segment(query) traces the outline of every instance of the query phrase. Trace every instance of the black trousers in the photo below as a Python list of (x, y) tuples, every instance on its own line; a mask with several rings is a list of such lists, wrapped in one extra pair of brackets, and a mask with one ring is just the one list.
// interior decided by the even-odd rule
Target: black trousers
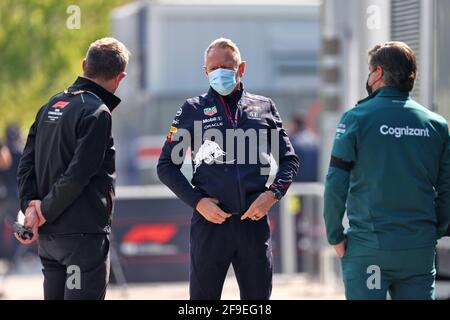
[(100, 234), (76, 234), (72, 235), (40, 235), (38, 251), (43, 266), (44, 282), (44, 300), (102, 300), (105, 298), (106, 290), (109, 280), (110, 261), (109, 260), (109, 248), (110, 244), (108, 235)]
[(241, 221), (239, 215), (232, 216), (221, 225), (214, 224), (208, 221), (198, 212), (194, 212), (191, 222), (190, 245), (190, 300), (217, 300), (221, 298), (223, 286), (230, 263), (233, 266), (240, 290), (240, 299), (245, 300), (266, 300), (270, 299), (272, 288), (272, 253), (269, 221), (267, 216), (256, 222), (248, 219)]

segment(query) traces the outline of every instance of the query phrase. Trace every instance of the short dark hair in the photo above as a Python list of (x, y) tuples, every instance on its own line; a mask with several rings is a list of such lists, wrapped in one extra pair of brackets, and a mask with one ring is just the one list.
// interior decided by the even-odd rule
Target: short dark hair
[(84, 73), (88, 78), (100, 78), (105, 80), (109, 80), (117, 76), (122, 72), (124, 72), (129, 60), (129, 56), (130, 54), (127, 48), (119, 41), (113, 38), (106, 37), (108, 38), (103, 38), (96, 41), (91, 44), (87, 52), (85, 60), (86, 62)]
[(383, 79), (386, 85), (394, 87), (405, 92), (410, 92), (413, 90), (415, 81), (417, 76), (417, 65), (416, 56), (413, 50), (404, 42), (393, 41), (377, 45), (369, 51), (369, 63), (372, 68), (380, 67), (384, 70)]

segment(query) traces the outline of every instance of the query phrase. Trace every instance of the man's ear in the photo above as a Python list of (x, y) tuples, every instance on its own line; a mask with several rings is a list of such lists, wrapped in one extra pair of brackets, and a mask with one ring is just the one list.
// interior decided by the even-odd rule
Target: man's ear
[(82, 64), (83, 75), (85, 73), (86, 65), (86, 59), (83, 59)]
[(127, 73), (125, 72), (121, 72), (116, 78), (117, 87), (118, 87), (120, 83), (127, 75)]
[(382, 67), (381, 66), (377, 66), (376, 72), (377, 76), (376, 78), (378, 79), (375, 81), (379, 81), (382, 80), (384, 72)]
[(242, 77), (244, 75), (246, 67), (246, 61), (242, 61), (240, 65), (239, 66), (238, 70), (239, 74), (239, 77)]

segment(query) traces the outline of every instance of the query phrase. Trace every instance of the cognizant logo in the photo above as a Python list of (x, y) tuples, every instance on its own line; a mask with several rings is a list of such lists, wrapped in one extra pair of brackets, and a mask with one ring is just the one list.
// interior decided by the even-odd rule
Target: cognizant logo
[(382, 125), (380, 128), (380, 131), (382, 135), (389, 135), (397, 137), (395, 138), (400, 138), (404, 136), (426, 137), (430, 137), (429, 129), (428, 128), (424, 129), (417, 128), (401, 127), (390, 127), (386, 125)]

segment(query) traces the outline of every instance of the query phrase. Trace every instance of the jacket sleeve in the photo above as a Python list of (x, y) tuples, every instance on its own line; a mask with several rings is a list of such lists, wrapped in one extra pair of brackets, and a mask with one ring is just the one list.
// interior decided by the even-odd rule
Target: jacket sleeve
[(437, 182), (435, 188), (437, 196), (435, 200), (435, 204), (437, 220), (437, 229), (438, 227), (437, 235), (438, 239), (445, 235), (450, 236), (450, 140), (448, 134), (448, 126), (446, 126), (445, 133), (446, 138), (444, 144), (439, 166), (439, 174)]
[(190, 134), (193, 123), (189, 116), (191, 106), (186, 102), (180, 109), (174, 119), (161, 153), (157, 167), (157, 173), (160, 181), (168, 187), (179, 198), (194, 209), (196, 208), (197, 204), (204, 196), (199, 191), (195, 190), (183, 174), (181, 168), (187, 151), (191, 144)]
[(19, 164), (17, 174), (17, 178), (19, 198), (19, 204), (22, 211), (24, 214), (28, 206), (29, 202), (33, 200), (40, 200), (37, 185), (35, 171), (35, 142), (37, 131), (38, 121), (42, 108), (37, 114), (36, 118), (29, 131), (25, 147), (22, 154)]
[(54, 221), (78, 198), (90, 181), (93, 176), (99, 171), (103, 163), (105, 154), (109, 140), (111, 136), (111, 115), (105, 105), (101, 105), (94, 113), (84, 116), (79, 125), (79, 131), (74, 155), (66, 170), (52, 187), (50, 191), (42, 200), (41, 209), (44, 216), (49, 224)]
[(357, 159), (357, 154), (356, 150), (357, 146), (358, 125), (357, 120), (349, 111), (342, 118), (338, 126), (333, 148), (329, 170), (326, 177), (324, 199), (324, 217), (328, 242), (332, 245), (338, 244), (344, 240), (344, 230), (342, 222), (346, 209), (347, 193), (348, 195), (350, 173)]
[(269, 189), (277, 192), (284, 196), (297, 174), (300, 166), (298, 158), (286, 132), (283, 126), (281, 118), (278, 111), (275, 106), (275, 105), (271, 100), (271, 115), (274, 122), (278, 137), (279, 154), (274, 157), (278, 163), (278, 170), (273, 183), (270, 185)]

